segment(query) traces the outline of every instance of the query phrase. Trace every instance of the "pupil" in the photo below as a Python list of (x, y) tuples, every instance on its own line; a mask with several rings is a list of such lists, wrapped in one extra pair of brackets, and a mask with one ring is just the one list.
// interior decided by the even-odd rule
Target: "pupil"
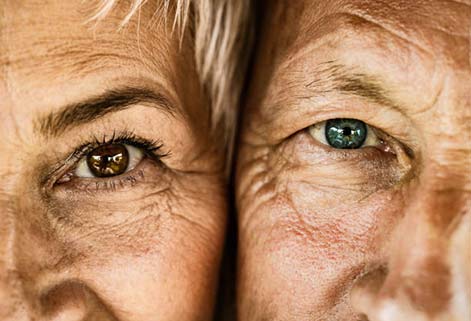
[(359, 120), (353, 119), (342, 119), (331, 119), (326, 122), (325, 133), (326, 139), (330, 146), (340, 149), (355, 149), (360, 148), (363, 144), (366, 138), (367, 134), (367, 127), (365, 123)]
[(128, 166), (129, 160), (129, 155), (127, 150), (124, 145), (116, 144), (111, 144), (109, 145), (101, 146), (95, 149), (87, 155), (87, 163), (90, 170), (94, 176), (99, 177), (107, 177), (119, 175), (125, 172)]

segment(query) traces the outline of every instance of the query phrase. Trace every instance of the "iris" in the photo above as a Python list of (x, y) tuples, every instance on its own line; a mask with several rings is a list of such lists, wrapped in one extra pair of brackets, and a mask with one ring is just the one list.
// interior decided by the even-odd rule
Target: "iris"
[(336, 119), (331, 119), (326, 122), (325, 129), (325, 136), (327, 141), (329, 145), (335, 148), (342, 149), (356, 149), (361, 147), (365, 141), (367, 134), (367, 127), (365, 123), (359, 120), (353, 119), (349, 119), (340, 118)]
[(119, 175), (125, 172), (128, 166), (129, 162), (129, 154), (125, 146), (121, 144), (112, 144), (101, 146), (93, 150), (87, 157), (87, 163), (90, 170), (94, 176), (99, 177), (106, 177)]

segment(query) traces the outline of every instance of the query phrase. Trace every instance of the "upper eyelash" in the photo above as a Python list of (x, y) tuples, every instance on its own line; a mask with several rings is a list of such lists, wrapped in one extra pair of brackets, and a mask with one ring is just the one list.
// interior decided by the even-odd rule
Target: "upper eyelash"
[(165, 153), (161, 151), (163, 147), (163, 143), (159, 140), (148, 140), (136, 135), (136, 134), (131, 131), (126, 131), (117, 135), (115, 131), (109, 139), (105, 135), (100, 139), (96, 137), (92, 138), (89, 142), (83, 144), (74, 151), (71, 158), (78, 160), (85, 156), (90, 152), (96, 148), (100, 146), (112, 144), (124, 144), (131, 145), (135, 147), (140, 148), (144, 151), (147, 156), (155, 160), (160, 160), (164, 157), (168, 156), (171, 153), (167, 152)]
[(163, 144), (160, 140), (155, 140), (153, 141), (145, 139), (135, 134), (131, 131), (125, 131), (118, 135), (117, 136), (114, 130), (112, 137), (107, 139), (105, 134), (101, 140), (96, 137), (92, 138), (89, 142), (83, 144), (77, 148), (63, 161), (55, 165), (52, 170), (44, 174), (41, 178), (41, 183), (44, 193), (48, 195), (48, 189), (52, 188), (55, 183), (61, 176), (66, 175), (69, 171), (73, 171), (79, 160), (94, 149), (105, 144), (119, 143), (131, 145), (143, 149), (145, 155), (154, 161), (159, 162), (162, 164), (161, 159), (171, 154), (168, 152), (162, 152)]

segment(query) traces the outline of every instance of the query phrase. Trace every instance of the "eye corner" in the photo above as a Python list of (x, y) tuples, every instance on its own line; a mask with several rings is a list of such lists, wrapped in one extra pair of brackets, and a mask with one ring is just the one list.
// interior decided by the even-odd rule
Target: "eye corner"
[(404, 144), (401, 144), (401, 145), (403, 148), (406, 156), (407, 155), (411, 160), (415, 160), (417, 156), (416, 155), (416, 154), (413, 149), (408, 146)]

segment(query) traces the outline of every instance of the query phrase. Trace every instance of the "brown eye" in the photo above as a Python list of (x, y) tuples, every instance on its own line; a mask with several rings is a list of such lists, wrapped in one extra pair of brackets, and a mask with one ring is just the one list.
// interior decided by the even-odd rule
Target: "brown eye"
[(106, 177), (119, 175), (125, 172), (128, 166), (129, 162), (129, 154), (124, 145), (118, 144), (112, 144), (99, 147), (90, 152), (87, 156), (87, 163), (90, 169), (94, 176), (99, 177)]
[(97, 147), (87, 154), (79, 163), (75, 171), (75, 176), (80, 177), (92, 177), (105, 178), (120, 175), (132, 169), (143, 159), (144, 155), (142, 150), (133, 146), (125, 144), (108, 144)]

